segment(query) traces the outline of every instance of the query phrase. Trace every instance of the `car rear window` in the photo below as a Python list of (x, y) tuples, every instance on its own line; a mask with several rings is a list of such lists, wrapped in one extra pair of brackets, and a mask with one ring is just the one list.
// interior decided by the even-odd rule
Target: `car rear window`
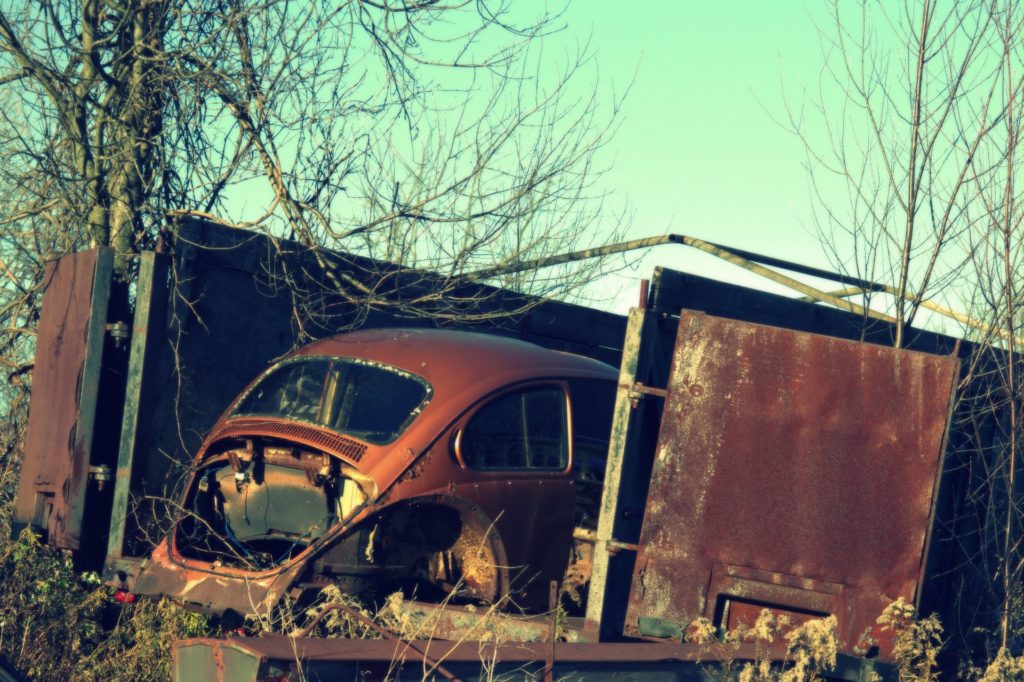
[(331, 358), (305, 358), (280, 364), (268, 372), (239, 402), (232, 412), (232, 416), (267, 416), (311, 422), (374, 444), (385, 444), (394, 441), (408, 426), (430, 399), (431, 386), (422, 378), (386, 365), (355, 359)]

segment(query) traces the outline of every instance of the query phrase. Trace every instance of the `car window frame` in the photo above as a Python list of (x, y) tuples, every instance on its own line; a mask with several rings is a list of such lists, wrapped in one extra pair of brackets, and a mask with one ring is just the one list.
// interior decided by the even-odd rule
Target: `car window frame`
[[(232, 403), (224, 415), (227, 420), (245, 418), (257, 418), (274, 419), (305, 424), (350, 438), (377, 447), (385, 447), (391, 445), (407, 433), (412, 424), (427, 408), (434, 398), (434, 387), (428, 379), (413, 372), (379, 361), (350, 356), (316, 354), (292, 356), (273, 364), (258, 375)], [(415, 381), (425, 388), (424, 397), (406, 418), (397, 431), (397, 435), (389, 441), (382, 443), (373, 442), (334, 428), (321, 420), (326, 407), (324, 401), (336, 380), (333, 367), (336, 362), (348, 362), (372, 366), (407, 378)], [(288, 365), (301, 363), (310, 361), (326, 361), (328, 365), (327, 381), (321, 393), (316, 420), (311, 420), (288, 416), (253, 413), (237, 413), (238, 409), (269, 375)]]
[[(522, 477), (537, 476), (561, 476), (572, 474), (574, 463), (573, 432), (571, 394), (567, 381), (560, 379), (544, 379), (506, 386), (481, 398), (469, 411), (462, 416), (450, 439), (450, 447), (453, 457), (460, 468), (466, 471), (481, 475)], [(555, 388), (562, 394), (563, 421), (567, 461), (566, 466), (558, 469), (533, 467), (507, 468), (483, 468), (471, 466), (466, 460), (464, 454), (464, 434), (468, 425), (483, 410), (497, 401), (510, 395), (534, 389)]]

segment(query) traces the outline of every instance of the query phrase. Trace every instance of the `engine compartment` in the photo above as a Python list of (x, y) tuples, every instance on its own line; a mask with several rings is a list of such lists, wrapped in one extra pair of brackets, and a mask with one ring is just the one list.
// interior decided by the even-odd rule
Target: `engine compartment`
[(247, 570), (265, 570), (286, 562), (298, 555), (339, 522), (347, 518), (366, 503), (372, 482), (352, 467), (327, 454), (280, 442), (246, 439), (219, 444), (200, 466), (185, 497), (180, 520), (175, 529), (175, 547), (183, 558)]

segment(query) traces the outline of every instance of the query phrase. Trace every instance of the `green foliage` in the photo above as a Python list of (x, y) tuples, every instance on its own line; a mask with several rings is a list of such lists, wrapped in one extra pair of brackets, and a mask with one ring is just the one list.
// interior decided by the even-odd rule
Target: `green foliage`
[(45, 680), (63, 679), (127, 681), (165, 680), (170, 678), (170, 645), (173, 640), (210, 634), (207, 619), (163, 600), (124, 605), (113, 600), (109, 588), (101, 586), (95, 573), (76, 574), (69, 554), (42, 545), (33, 533), (25, 530), (16, 541), (0, 540), (0, 616), (0, 652), (21, 672), (32, 679)]
[(69, 677), (77, 661), (97, 645), (103, 635), (100, 620), (106, 599), (105, 591), (83, 581), (75, 574), (69, 556), (42, 546), (31, 532), (25, 530), (16, 542), (7, 544), (0, 555), (0, 571), (4, 576), (0, 592), (0, 651), (23, 673), (34, 679), (53, 679)]
[(165, 599), (157, 601), (143, 600), (135, 604), (124, 606), (116, 625), (105, 633), (105, 638), (79, 666), (77, 677), (83, 680), (110, 681), (154, 681), (171, 679), (170, 644), (177, 640), (211, 635), (207, 618), (186, 610)]

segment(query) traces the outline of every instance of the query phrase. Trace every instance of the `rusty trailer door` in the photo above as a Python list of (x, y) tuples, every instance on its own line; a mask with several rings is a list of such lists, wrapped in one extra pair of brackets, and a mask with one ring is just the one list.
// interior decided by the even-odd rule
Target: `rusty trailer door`
[(959, 363), (956, 358), (895, 349), (683, 311), (680, 318), (624, 626), (631, 635), (679, 636), (690, 621), (703, 615), (723, 630), (752, 622), (763, 607), (786, 613), (795, 621), (835, 614), (841, 649), (850, 653), (864, 631), (872, 633), (886, 657), (887, 645), (875, 622), (886, 605), (900, 597), (913, 604), (919, 596)]
[[(44, 279), (44, 298), (38, 326), (35, 364), (32, 375), (32, 399), (27, 428), (20, 485), (16, 499), (13, 530), (29, 526), (47, 535), (48, 542), (56, 547), (102, 553), (105, 523), (89, 523), (91, 509), (100, 508), (109, 496), (116, 434), (113, 429), (119, 421), (120, 397), (103, 378), (107, 371), (118, 364), (114, 358), (122, 353), (108, 334), (108, 320), (122, 312), (112, 302), (113, 250), (99, 247), (47, 263)], [(124, 325), (110, 327), (120, 334)]]

